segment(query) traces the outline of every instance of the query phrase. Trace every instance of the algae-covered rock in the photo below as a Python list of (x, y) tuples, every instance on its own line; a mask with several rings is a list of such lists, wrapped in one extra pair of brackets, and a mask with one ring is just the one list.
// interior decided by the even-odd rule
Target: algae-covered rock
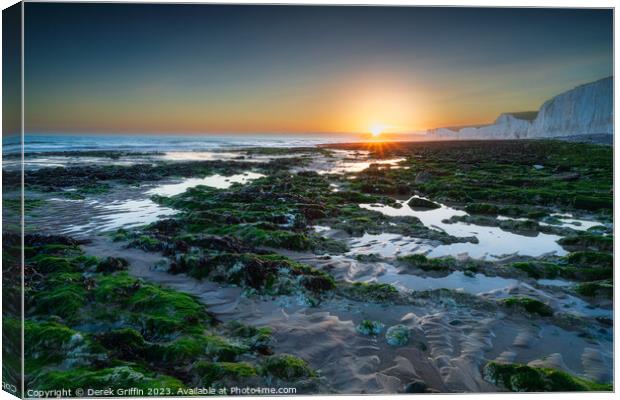
[(613, 281), (610, 279), (598, 281), (581, 283), (575, 287), (575, 291), (579, 294), (588, 297), (595, 297), (600, 296), (609, 299), (613, 299)]
[(355, 282), (351, 285), (348, 285), (343, 288), (343, 294), (347, 297), (360, 301), (387, 302), (397, 300), (399, 294), (397, 289), (393, 286), (389, 284), (366, 282)]
[(103, 260), (99, 261), (97, 265), (96, 271), (104, 273), (110, 273), (118, 271), (126, 270), (129, 264), (126, 259), (122, 258), (113, 257), (109, 256)]
[(239, 384), (239, 380), (245, 378), (253, 377), (258, 375), (258, 370), (252, 365), (246, 362), (218, 362), (198, 361), (191, 367), (200, 378), (200, 381), (203, 386), (210, 386), (219, 381), (225, 381), (230, 383)]
[(311, 369), (305, 361), (297, 357), (287, 354), (279, 354), (281, 355), (272, 356), (266, 359), (263, 364), (262, 367), (263, 374), (286, 380), (296, 380), (298, 379), (315, 377), (316, 373)]
[(613, 251), (613, 236), (606, 236), (589, 233), (584, 233), (582, 232), (576, 235), (564, 237), (557, 241), (559, 244), (569, 249), (588, 250), (592, 250), (609, 252)]
[[(51, 261), (45, 273), (40, 275), (29, 296), (28, 317), (24, 323), (25, 337), (29, 344), (25, 356), (25, 370), (29, 388), (43, 390), (63, 388), (72, 389), (166, 388), (172, 391), (164, 394), (176, 394), (175, 390), (185, 385), (236, 384), (240, 382), (260, 383), (275, 377), (282, 379), (315, 376), (305, 362), (292, 356), (274, 356), (264, 363), (265, 372), (248, 361), (274, 353), (268, 347), (272, 332), (268, 327), (258, 328), (238, 323), (217, 326), (204, 305), (193, 296), (135, 278), (121, 270), (128, 264), (123, 260), (112, 257), (102, 260), (84, 256), (79, 248), (43, 238), (36, 238), (38, 245), (29, 247), (27, 257), (42, 262)], [(307, 291), (323, 289), (334, 284), (329, 275), (279, 256), (263, 254), (260, 261), (284, 269), (290, 281)], [(20, 336), (19, 322), (5, 317), (6, 334)], [(58, 238), (63, 243), (72, 242)], [(6, 360), (12, 361), (9, 353)]]
[(31, 383), (30, 387), (39, 390), (56, 390), (60, 388), (73, 390), (86, 388), (91, 389), (124, 388), (136, 388), (140, 389), (157, 388), (168, 388), (174, 391), (185, 386), (180, 380), (169, 376), (148, 372), (138, 366), (122, 365), (109, 368), (79, 368), (63, 371), (52, 370), (45, 372), (40, 375)]
[(495, 205), (491, 204), (481, 203), (474, 203), (466, 206), (464, 210), (470, 214), (497, 215), (499, 212), (499, 207)]
[(403, 325), (399, 324), (391, 327), (388, 329), (385, 336), (386, 336), (387, 343), (393, 346), (402, 346), (406, 345), (409, 341), (410, 337), (410, 329)]
[(454, 259), (450, 257), (434, 258), (428, 258), (422, 254), (409, 254), (409, 255), (398, 257), (397, 260), (399, 263), (407, 267), (415, 268), (419, 268), (425, 271), (448, 271), (451, 267), (455, 265)]
[(248, 347), (233, 342), (223, 337), (215, 335), (194, 335), (179, 338), (169, 343), (163, 344), (152, 350), (150, 357), (162, 362), (190, 362), (201, 358), (205, 358), (216, 361), (234, 361), (238, 355), (248, 351)]
[(374, 321), (367, 319), (363, 320), (357, 325), (356, 330), (359, 333), (366, 336), (375, 336), (380, 334), (384, 330), (385, 326), (384, 324), (378, 321)]
[(231, 321), (226, 326), (227, 330), (235, 337), (240, 339), (245, 345), (249, 346), (250, 349), (258, 351), (261, 354), (271, 355), (273, 353), (270, 347), (272, 339), (272, 329), (269, 327), (260, 327), (260, 328), (244, 324), (237, 321)]
[(32, 297), (35, 312), (46, 316), (55, 315), (67, 321), (74, 321), (80, 318), (83, 309), (86, 302), (86, 290), (80, 274), (61, 274), (64, 282), (57, 285), (51, 284), (46, 288), (47, 290), (34, 293)]
[(496, 385), (515, 392), (546, 392), (559, 391), (563, 392), (580, 391), (612, 391), (612, 385), (596, 383), (567, 373), (562, 371), (549, 368), (532, 367), (527, 365), (493, 362), (488, 362), (483, 369), (483, 375), (484, 379)]
[(570, 253), (567, 257), (568, 262), (571, 264), (583, 266), (593, 266), (593, 265), (612, 268), (613, 264), (613, 255), (609, 253), (593, 251), (579, 251), (577, 252)]
[(514, 307), (523, 309), (527, 312), (531, 314), (536, 314), (544, 317), (553, 316), (553, 309), (547, 305), (538, 300), (527, 297), (512, 297), (503, 300), (504, 304), (510, 307)]
[(148, 351), (151, 346), (145, 340), (139, 332), (131, 328), (122, 328), (119, 329), (94, 335), (95, 340), (111, 352), (117, 357), (121, 359), (141, 359), (146, 357)]
[(441, 207), (441, 205), (426, 199), (418, 197), (414, 197), (407, 203), (411, 208), (416, 209), (437, 209)]
[(510, 264), (513, 268), (520, 270), (524, 272), (529, 276), (535, 279), (540, 279), (545, 278), (552, 279), (557, 277), (567, 270), (563, 267), (554, 263), (538, 261), (526, 261), (524, 262), (517, 262)]

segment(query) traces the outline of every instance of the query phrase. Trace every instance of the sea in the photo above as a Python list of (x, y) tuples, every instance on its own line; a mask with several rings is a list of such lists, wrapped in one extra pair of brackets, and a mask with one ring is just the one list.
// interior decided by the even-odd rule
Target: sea
[[(194, 135), (190, 136), (170, 135), (66, 135), (24, 135), (24, 152), (90, 151), (95, 150), (112, 150), (134, 152), (202, 151), (254, 147), (306, 147), (321, 144), (353, 142), (363, 140), (363, 135), (359, 134), (284, 134), (244, 135), (240, 134), (220, 135)], [(21, 151), (20, 136), (3, 136), (3, 154), (16, 153)]]

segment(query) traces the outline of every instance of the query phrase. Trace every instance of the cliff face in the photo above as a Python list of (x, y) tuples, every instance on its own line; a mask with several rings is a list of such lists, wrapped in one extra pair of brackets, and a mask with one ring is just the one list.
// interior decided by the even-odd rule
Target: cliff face
[(581, 134), (613, 133), (613, 79), (609, 77), (592, 83), (583, 85), (555, 97), (543, 104), (529, 131), (528, 137), (546, 137), (576, 135)]
[(476, 128), (465, 128), (458, 130), (443, 128), (429, 130), (426, 135), (435, 138), (470, 139), (511, 139), (567, 136), (589, 134), (613, 134), (613, 78), (609, 77), (594, 82), (582, 85), (561, 94), (545, 102), (537, 113), (533, 112), (519, 113), (502, 113), (493, 124)]

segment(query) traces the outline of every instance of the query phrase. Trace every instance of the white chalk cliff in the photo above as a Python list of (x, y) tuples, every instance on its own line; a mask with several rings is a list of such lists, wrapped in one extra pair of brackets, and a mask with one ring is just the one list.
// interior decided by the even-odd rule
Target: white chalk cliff
[(571, 136), (589, 134), (613, 134), (613, 78), (609, 77), (594, 82), (582, 85), (556, 96), (545, 102), (537, 112), (504, 113), (499, 116), (493, 124), (476, 127), (450, 128), (435, 128), (427, 131), (427, 137), (447, 139), (515, 139)]

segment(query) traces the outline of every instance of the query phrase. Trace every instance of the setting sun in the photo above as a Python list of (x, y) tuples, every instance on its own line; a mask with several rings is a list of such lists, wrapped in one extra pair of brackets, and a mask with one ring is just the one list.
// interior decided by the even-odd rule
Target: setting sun
[(372, 124), (369, 130), (371, 134), (373, 137), (377, 137), (381, 135), (385, 129), (385, 126), (381, 124)]

